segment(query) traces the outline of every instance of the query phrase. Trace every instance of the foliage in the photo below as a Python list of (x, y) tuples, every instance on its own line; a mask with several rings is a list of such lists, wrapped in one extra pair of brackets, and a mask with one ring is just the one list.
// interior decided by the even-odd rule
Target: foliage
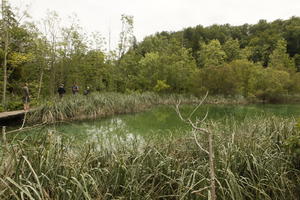
[(287, 44), (285, 40), (283, 39), (282, 39), (278, 41), (276, 47), (270, 56), (270, 61), (269, 66), (274, 68), (280, 70), (286, 71), (292, 73), (296, 71), (295, 65), (293, 61), (286, 52), (286, 48)]
[(267, 101), (276, 102), (280, 100), (282, 95), (286, 94), (288, 90), (287, 89), (289, 85), (289, 76), (288, 72), (275, 70), (276, 69), (266, 68), (268, 69), (264, 69), (261, 71), (256, 75), (257, 81), (254, 86), (256, 93), (255, 91), (255, 96), (256, 96), (264, 101)]
[(194, 78), (194, 87), (199, 89), (195, 91), (202, 93), (208, 91), (214, 95), (218, 94), (229, 95), (243, 95), (244, 97), (255, 98), (269, 102), (276, 102), (283, 101), (288, 91), (299, 91), (299, 87), (297, 82), (299, 74), (295, 74), (292, 78), (288, 72), (270, 68), (265, 68), (257, 64), (252, 63), (246, 60), (237, 60), (219, 67), (209, 67), (201, 69), (199, 71)]
[(166, 90), (167, 89), (171, 87), (167, 84), (166, 85), (166, 81), (164, 80), (157, 80), (157, 83), (154, 88), (154, 91), (159, 92)]
[(118, 54), (120, 59), (125, 53), (126, 53), (133, 44), (135, 39), (133, 33), (133, 25), (134, 21), (133, 20), (133, 16), (122, 14), (121, 17), (122, 26), (122, 30), (120, 34), (120, 40), (118, 46)]
[(234, 39), (228, 39), (224, 44), (222, 47), (226, 55), (226, 61), (229, 62), (233, 61), (234, 60), (241, 59), (242, 57), (241, 55), (242, 53), (240, 49), (240, 45), (238, 40), (237, 39), (233, 40)]
[(224, 63), (226, 58), (226, 54), (222, 49), (220, 42), (217, 40), (212, 40), (207, 44), (203, 43), (202, 45), (201, 43), (201, 49), (199, 52), (199, 59), (201, 59), (201, 64), (202, 62), (204, 68), (205, 67), (219, 66)]

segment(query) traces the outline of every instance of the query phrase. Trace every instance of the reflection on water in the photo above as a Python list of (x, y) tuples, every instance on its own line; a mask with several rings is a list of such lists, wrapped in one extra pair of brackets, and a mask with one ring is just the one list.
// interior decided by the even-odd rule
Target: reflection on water
[(92, 142), (100, 145), (97, 146), (100, 147), (108, 147), (109, 150), (116, 150), (118, 146), (124, 146), (124, 144), (129, 147), (133, 146), (138, 149), (142, 148), (142, 147), (145, 142), (144, 138), (140, 135), (135, 133), (130, 132), (126, 123), (121, 119), (117, 117), (107, 120), (105, 124), (96, 124), (90, 125), (86, 124), (86, 129), (80, 134), (84, 134), (85, 138), (85, 142), (88, 143)]
[(91, 141), (96, 141), (101, 137), (104, 135), (107, 135), (118, 130), (119, 129), (123, 129), (126, 133), (128, 132), (126, 129), (126, 124), (119, 118), (114, 118), (110, 120), (110, 123), (105, 125), (106, 126), (98, 126), (94, 125), (87, 127), (86, 131), (87, 139)]

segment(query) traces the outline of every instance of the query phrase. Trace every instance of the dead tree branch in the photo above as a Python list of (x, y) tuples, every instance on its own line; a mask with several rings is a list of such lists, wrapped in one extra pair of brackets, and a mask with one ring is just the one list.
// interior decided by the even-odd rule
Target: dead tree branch
[[(215, 179), (214, 160), (215, 156), (214, 158), (213, 134), (211, 130), (207, 128), (203, 128), (203, 124), (207, 126), (205, 123), (205, 121), (208, 115), (208, 112), (206, 112), (205, 116), (201, 119), (196, 118), (194, 121), (191, 119), (195, 113), (203, 103), (208, 95), (208, 91), (204, 97), (195, 108), (189, 115), (189, 117), (185, 119), (182, 115), (180, 111), (179, 107), (181, 103), (180, 100), (176, 105), (175, 110), (180, 119), (184, 122), (188, 124), (193, 128), (192, 132), (196, 143), (200, 150), (201, 150), (207, 154), (208, 154), (209, 158), (210, 178), (210, 199), (212, 200), (216, 200), (216, 190), (215, 183), (216, 177)], [(208, 135), (208, 150), (204, 149), (198, 140), (196, 135), (197, 131), (199, 133), (203, 133), (207, 135)]]

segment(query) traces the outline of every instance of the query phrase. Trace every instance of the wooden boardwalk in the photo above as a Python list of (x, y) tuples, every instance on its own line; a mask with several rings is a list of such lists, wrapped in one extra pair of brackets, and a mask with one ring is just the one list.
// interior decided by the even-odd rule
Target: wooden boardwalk
[(17, 110), (17, 111), (1, 112), (0, 115), (0, 121), (7, 119), (16, 117), (22, 115), (26, 114), (25, 113), (25, 111), (23, 110)]

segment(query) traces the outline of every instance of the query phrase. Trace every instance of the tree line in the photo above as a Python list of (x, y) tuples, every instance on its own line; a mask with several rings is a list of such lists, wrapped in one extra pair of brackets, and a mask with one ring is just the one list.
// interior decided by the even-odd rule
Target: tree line
[(18, 96), (21, 95), (20, 85), (25, 82), (29, 83), (31, 93), (35, 100), (46, 98), (56, 95), (57, 88), (62, 82), (69, 89), (75, 81), (81, 88), (89, 86), (94, 91), (136, 92), (153, 91), (161, 93), (190, 93), (196, 95), (205, 94), (208, 90), (211, 95), (237, 95), (264, 100), (275, 101), (287, 95), (300, 94), (300, 17), (293, 17), (287, 20), (278, 20), (271, 22), (261, 20), (256, 24), (252, 25), (246, 24), (240, 26), (220, 25), (190, 27), (176, 32), (161, 32), (145, 37), (142, 42), (137, 42), (133, 34), (134, 24), (133, 16), (121, 15), (122, 28), (118, 45), (116, 49), (110, 51), (104, 50), (106, 39), (98, 32), (88, 34), (83, 31), (77, 18), (72, 16), (69, 25), (62, 25), (61, 20), (57, 13), (53, 11), (47, 13), (46, 17), (37, 23), (29, 20), (25, 21), (10, 7), (6, 1), (2, 0), (1, 37), (0, 52), (2, 77), (0, 82), (1, 88), (2, 104), (1, 109), (13, 109), (18, 101)]

